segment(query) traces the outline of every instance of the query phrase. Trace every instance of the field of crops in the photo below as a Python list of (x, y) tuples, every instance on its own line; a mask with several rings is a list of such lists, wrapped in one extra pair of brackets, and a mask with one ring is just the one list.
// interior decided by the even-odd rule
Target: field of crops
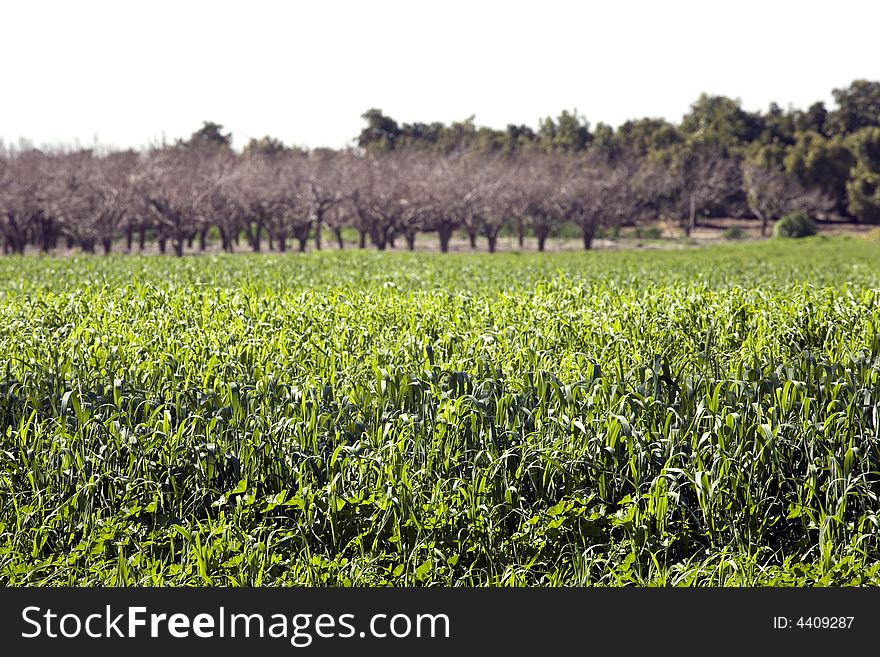
[(355, 252), (170, 258), (122, 256), (82, 258), (10, 257), (0, 259), (0, 580), (3, 585), (723, 585), (880, 584), (880, 442), (880, 247), (862, 240), (813, 238), (676, 251), (461, 255)]

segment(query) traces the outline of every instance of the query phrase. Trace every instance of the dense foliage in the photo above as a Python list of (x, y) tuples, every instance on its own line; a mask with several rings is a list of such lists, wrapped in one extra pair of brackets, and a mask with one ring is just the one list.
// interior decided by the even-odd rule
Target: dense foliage
[(6, 258), (0, 262), (0, 564), (3, 585), (265, 585), (269, 584), (452, 585), (676, 584), (878, 584), (880, 349), (880, 255), (869, 242), (813, 238), (785, 244), (775, 241), (694, 251), (468, 255), (347, 252), (200, 258)]
[(817, 231), (815, 223), (805, 212), (793, 212), (785, 215), (774, 225), (774, 237), (799, 238), (815, 235)]

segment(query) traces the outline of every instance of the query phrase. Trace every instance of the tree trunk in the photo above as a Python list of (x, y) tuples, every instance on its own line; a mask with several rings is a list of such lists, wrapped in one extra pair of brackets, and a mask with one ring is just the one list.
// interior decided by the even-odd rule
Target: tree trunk
[(523, 220), (519, 220), (517, 228), (518, 236), (518, 245), (520, 249), (524, 248), (525, 227), (522, 221)]
[(440, 248), (441, 252), (446, 253), (449, 251), (449, 243), (453, 232), (452, 228), (444, 226), (438, 229), (438, 235), (440, 243)]
[(50, 251), (52, 238), (51, 232), (51, 228), (49, 226), (45, 226), (43, 231), (41, 249), (43, 253), (47, 253)]
[(139, 233), (139, 251), (143, 252), (145, 248), (146, 234), (146, 228), (141, 226)]
[(130, 228), (126, 228), (126, 250), (130, 253), (132, 249), (133, 243), (133, 230)]
[(495, 253), (496, 251), (497, 237), (497, 233), (490, 232), (485, 236), (487, 237), (489, 253)]
[(685, 236), (690, 237), (692, 231), (696, 224), (696, 220), (695, 203), (694, 193), (691, 193), (689, 199), (689, 211), (687, 223), (685, 229)]
[(233, 250), (232, 243), (227, 232), (223, 227), (219, 227), (219, 231), (223, 250), (231, 253)]
[(542, 253), (545, 249), (546, 240), (549, 234), (549, 229), (543, 225), (539, 227), (535, 228), (535, 232), (538, 242), (538, 251)]
[(166, 238), (160, 238), (158, 241), (159, 250), (161, 254), (165, 254), (166, 252), (166, 248), (167, 242)]
[(305, 253), (306, 249), (308, 238), (307, 234), (306, 236), (302, 236), (298, 237), (299, 249), (299, 253)]
[(365, 249), (366, 247), (366, 241), (367, 235), (366, 231), (359, 231), (359, 248), (361, 249)]
[(340, 250), (344, 249), (344, 243), (342, 235), (342, 231), (341, 228), (335, 228), (333, 232), (336, 238), (338, 247)]
[(322, 230), (322, 221), (318, 220), (315, 226), (315, 233), (314, 242), (316, 250), (321, 250), (322, 244), (322, 238), (321, 234)]
[(595, 228), (594, 226), (582, 226), (583, 246), (584, 249), (587, 250), (591, 249), (593, 238), (594, 238)]
[(105, 255), (110, 253), (112, 248), (112, 238), (106, 237), (102, 239), (102, 245)]
[(468, 231), (468, 235), (470, 244), (470, 248), (476, 250), (477, 248), (477, 231)]
[(287, 250), (286, 232), (282, 232), (277, 235), (277, 240), (280, 252), (286, 252)]
[(48, 253), (54, 246), (57, 239), (55, 223), (51, 218), (42, 218), (40, 222), (40, 233), (41, 251), (44, 253)]
[(204, 252), (206, 249), (206, 237), (208, 230), (207, 226), (199, 231), (199, 251)]
[(416, 233), (415, 231), (409, 231), (405, 233), (405, 239), (407, 243), (407, 249), (410, 251), (414, 251), (415, 247)]
[(178, 238), (172, 239), (172, 243), (174, 250), (175, 256), (182, 257), (184, 250), (184, 240)]

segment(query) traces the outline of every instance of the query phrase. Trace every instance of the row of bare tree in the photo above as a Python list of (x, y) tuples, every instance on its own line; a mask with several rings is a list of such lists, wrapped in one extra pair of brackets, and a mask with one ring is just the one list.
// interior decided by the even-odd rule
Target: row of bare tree
[(443, 252), (456, 232), (467, 234), (474, 248), (482, 237), (493, 252), (505, 227), (519, 236), (533, 235), (542, 251), (548, 238), (564, 221), (579, 226), (585, 248), (590, 248), (597, 229), (667, 216), (677, 218), (688, 235), (699, 218), (714, 213), (758, 218), (764, 232), (771, 221), (790, 209), (823, 209), (829, 203), (816, 193), (804, 189), (784, 171), (751, 165), (706, 151), (673, 161), (609, 160), (596, 156), (531, 153), (503, 156), (465, 152), (444, 157), (411, 151), (370, 157), (354, 152), (324, 151), (238, 154), (213, 147), (177, 146), (144, 152), (126, 151), (98, 155), (90, 151), (46, 153), (34, 149), (0, 155), (0, 238), (5, 252), (22, 253), (30, 245), (47, 253), (62, 246), (109, 252), (121, 241), (128, 252), (154, 240), (163, 254), (169, 247), (178, 256), (188, 248), (205, 248), (213, 227), (227, 252), (238, 248), (287, 250), (292, 242), (303, 251), (311, 239), (317, 249), (328, 232), (342, 249), (344, 228), (356, 229), (361, 248), (369, 242), (381, 251), (402, 238), (412, 250), (418, 233), (435, 232)]

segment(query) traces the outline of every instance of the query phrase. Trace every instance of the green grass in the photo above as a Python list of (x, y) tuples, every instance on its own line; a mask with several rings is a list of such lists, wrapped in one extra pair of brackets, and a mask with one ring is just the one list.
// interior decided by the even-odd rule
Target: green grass
[(866, 240), (810, 239), (659, 252), (462, 255), (356, 252), (204, 257), (0, 258), (0, 523), (0, 583), (7, 585), (702, 585), (879, 585), (880, 377), (880, 250)]

